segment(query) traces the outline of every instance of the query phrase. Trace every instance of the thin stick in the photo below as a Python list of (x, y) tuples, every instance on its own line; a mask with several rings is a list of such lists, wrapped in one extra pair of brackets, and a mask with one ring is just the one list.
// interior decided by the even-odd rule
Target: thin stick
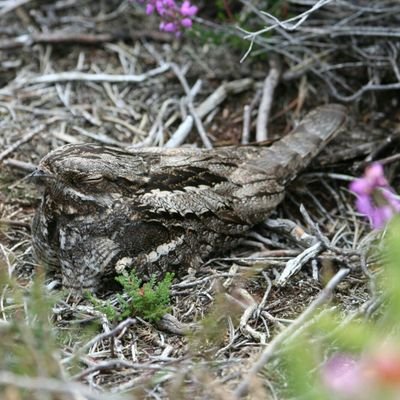
[(31, 377), (15, 374), (5, 371), (0, 371), (0, 384), (5, 385), (12, 386), (26, 390), (33, 391), (42, 391), (57, 393), (63, 393), (71, 395), (75, 398), (81, 398), (97, 400), (114, 399), (122, 399), (127, 397), (111, 395), (110, 393), (104, 394), (98, 391), (95, 391), (91, 388), (82, 384), (74, 382), (68, 382), (52, 378), (42, 377)]
[(43, 75), (35, 78), (19, 80), (18, 84), (22, 86), (31, 84), (46, 83), (55, 83), (59, 82), (80, 81), (101, 82), (124, 83), (135, 83), (142, 82), (151, 77), (164, 73), (170, 69), (170, 65), (166, 64), (161, 65), (161, 66), (148, 71), (142, 74), (135, 75), (105, 74), (93, 74), (76, 71), (69, 71)]
[(196, 108), (196, 112), (200, 118), (204, 118), (208, 114), (217, 108), (230, 94), (234, 94), (243, 92), (251, 88), (253, 84), (253, 79), (246, 78), (221, 84), (215, 91), (211, 94)]
[(251, 109), (250, 105), (245, 105), (243, 111), (243, 119), (242, 138), (241, 143), (245, 145), (249, 143), (250, 135), (251, 114)]
[(41, 132), (46, 128), (46, 125), (42, 124), (26, 134), (20, 139), (7, 148), (7, 149), (0, 153), (0, 162), (10, 154), (16, 150), (19, 146), (27, 142), (31, 139), (36, 135)]
[(182, 144), (185, 140), (188, 135), (191, 131), (193, 126), (193, 117), (189, 114), (179, 126), (178, 128), (165, 145), (164, 147), (169, 148), (175, 148)]
[(2, 16), (11, 11), (25, 4), (30, 2), (32, 0), (9, 0), (9, 1), (5, 3), (5, 4), (0, 10), (0, 16)]
[(36, 169), (36, 165), (32, 163), (26, 162), (20, 160), (7, 158), (3, 162), (3, 164), (9, 166), (9, 167), (19, 169), (23, 171), (32, 172)]
[(332, 296), (333, 291), (342, 280), (347, 276), (350, 271), (348, 268), (341, 268), (336, 274), (319, 294), (300, 316), (300, 317), (295, 320), (285, 329), (278, 334), (268, 345), (261, 354), (258, 360), (253, 365), (248, 373), (240, 383), (234, 392), (234, 398), (238, 399), (243, 397), (247, 394), (251, 383), (256, 375), (272, 357), (282, 343), (286, 340), (310, 318), (319, 307), (329, 301)]
[[(114, 328), (108, 332), (105, 332), (96, 336), (87, 342), (87, 343), (80, 347), (78, 353), (82, 353), (89, 349), (95, 344), (98, 342), (110, 337), (114, 337), (120, 332), (124, 329), (132, 325), (136, 324), (136, 319), (130, 318), (128, 318), (119, 324)], [(62, 360), (63, 365), (64, 364), (72, 359), (78, 355), (74, 354)]]
[(273, 99), (275, 89), (279, 81), (281, 70), (279, 61), (275, 58), (271, 58), (270, 63), (270, 69), (268, 75), (265, 80), (263, 90), (261, 101), (259, 106), (256, 129), (256, 141), (259, 142), (264, 141), (268, 139), (268, 132), (267, 127)]
[(188, 83), (182, 71), (176, 64), (171, 64), (172, 68), (175, 74), (179, 80), (185, 92), (188, 109), (194, 120), (195, 124), (203, 143), (205, 147), (209, 149), (213, 147), (211, 141), (209, 140), (200, 118), (196, 111), (194, 106), (192, 97)]
[[(319, 0), (319, 1), (312, 6), (312, 7), (301, 14), (291, 18), (284, 21), (281, 21), (273, 15), (266, 12), (262, 12), (263, 15), (268, 17), (275, 22), (273, 25), (267, 27), (260, 30), (256, 32), (248, 32), (243, 29), (240, 30), (249, 34), (243, 38), (246, 39), (251, 39), (256, 36), (263, 34), (278, 27), (288, 31), (293, 31), (297, 29), (300, 25), (304, 23), (311, 14), (320, 8), (333, 1), (334, 0)], [(292, 22), (297, 22), (293, 25)]]

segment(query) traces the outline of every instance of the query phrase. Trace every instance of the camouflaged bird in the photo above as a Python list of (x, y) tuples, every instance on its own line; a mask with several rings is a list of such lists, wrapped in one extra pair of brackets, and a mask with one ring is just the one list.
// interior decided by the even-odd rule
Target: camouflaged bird
[(320, 107), (309, 113), (291, 133), (269, 147), (255, 146), (214, 148), (210, 150), (189, 148), (166, 149), (162, 148), (148, 148), (129, 151), (93, 144), (66, 145), (56, 149), (43, 158), (33, 175), (38, 184), (43, 187), (43, 197), (33, 221), (33, 247), (36, 258), (51, 273), (61, 276), (63, 286), (76, 293), (86, 290), (96, 291), (114, 275), (124, 269), (134, 269), (141, 278), (146, 279), (153, 273), (160, 277), (169, 270), (180, 276), (190, 267), (197, 269), (208, 256), (226, 250), (256, 224), (264, 220), (284, 198), (285, 188), (339, 130), (345, 121), (346, 112), (343, 106), (333, 104)]

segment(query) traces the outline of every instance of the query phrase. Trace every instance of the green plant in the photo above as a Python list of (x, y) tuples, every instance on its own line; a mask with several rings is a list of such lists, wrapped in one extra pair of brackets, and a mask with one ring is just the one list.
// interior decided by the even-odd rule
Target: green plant
[(102, 301), (98, 299), (91, 294), (88, 294), (88, 298), (96, 308), (98, 310), (106, 315), (108, 319), (112, 321), (121, 320), (130, 316), (138, 316), (150, 322), (155, 322), (161, 319), (163, 315), (170, 311), (170, 290), (174, 274), (172, 273), (167, 273), (162, 281), (157, 283), (155, 274), (151, 276), (150, 280), (142, 285), (143, 282), (136, 274), (133, 270), (130, 274), (122, 275), (116, 277), (116, 281), (122, 284), (124, 295), (118, 294), (117, 299), (121, 310), (117, 311), (115, 306), (108, 301)]
[(85, 293), (86, 297), (94, 306), (96, 310), (100, 312), (106, 316), (108, 320), (113, 322), (118, 320), (119, 318), (119, 314), (115, 307), (113, 306), (109, 300), (105, 301), (97, 298), (95, 295), (90, 292), (86, 292), (88, 293)]
[(123, 286), (125, 293), (127, 293), (129, 297), (129, 301), (127, 301), (119, 294), (119, 300), (122, 308), (121, 317), (123, 318), (132, 314), (140, 316), (149, 321), (152, 322), (158, 321), (166, 313), (170, 311), (170, 290), (174, 274), (172, 273), (166, 273), (165, 278), (156, 284), (156, 276), (152, 275), (149, 281), (142, 286), (142, 280), (137, 277), (133, 270), (129, 275), (122, 275), (117, 277), (116, 280)]
[[(57, 378), (62, 376), (58, 360), (58, 352), (56, 336), (53, 324), (51, 320), (52, 308), (56, 300), (44, 291), (43, 278), (39, 273), (29, 289), (25, 289), (18, 285), (17, 281), (4, 273), (0, 272), (0, 290), (3, 297), (2, 308), (2, 315), (0, 327), (0, 370), (31, 377)], [(0, 385), (0, 398), (3, 398), (5, 387)], [(2, 267), (0, 262), (0, 271)]]
[[(274, 365), (274, 372), (277, 368), (282, 370), (287, 379), (284, 396), (288, 397), (293, 396), (310, 399), (358, 399), (366, 400), (380, 398), (391, 400), (399, 398), (400, 390), (400, 324), (398, 316), (400, 309), (400, 245), (400, 220), (397, 215), (388, 226), (386, 235), (383, 239), (385, 247), (382, 253), (384, 261), (380, 274), (376, 278), (377, 291), (375, 300), (381, 304), (381, 310), (372, 317), (360, 315), (344, 320), (337, 311), (330, 310), (315, 317), (314, 321), (300, 334), (295, 336), (295, 340), (287, 341)], [(271, 377), (271, 371), (266, 367), (266, 375)]]

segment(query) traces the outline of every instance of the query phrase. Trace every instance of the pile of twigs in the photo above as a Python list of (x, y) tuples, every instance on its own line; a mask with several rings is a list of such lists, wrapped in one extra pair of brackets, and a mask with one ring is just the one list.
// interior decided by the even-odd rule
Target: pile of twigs
[(335, 99), (344, 102), (351, 102), (360, 99), (364, 93), (388, 90), (400, 89), (399, 53), (400, 47), (400, 6), (398, 2), (389, 0), (373, 2), (366, 0), (357, 1), (351, 0), (289, 0), (287, 13), (295, 16), (281, 20), (270, 14), (251, 6), (248, 1), (241, 1), (261, 19), (265, 27), (253, 32), (246, 32), (245, 38), (251, 42), (248, 54), (267, 51), (277, 53), (283, 57), (288, 66), (282, 78), (289, 81), (308, 73), (324, 82)]

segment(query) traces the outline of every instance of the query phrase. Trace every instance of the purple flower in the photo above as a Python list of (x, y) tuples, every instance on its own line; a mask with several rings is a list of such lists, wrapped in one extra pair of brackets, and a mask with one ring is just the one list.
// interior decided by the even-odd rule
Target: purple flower
[(357, 210), (369, 218), (371, 225), (374, 229), (381, 229), (393, 216), (393, 215), (400, 212), (400, 201), (384, 176), (384, 171), (382, 165), (378, 163), (374, 163), (365, 169), (364, 177), (354, 180), (350, 185), (350, 190), (357, 195), (356, 206)]
[(137, 2), (146, 4), (146, 14), (150, 15), (155, 12), (161, 17), (160, 30), (162, 31), (174, 33), (178, 36), (180, 36), (182, 28), (190, 28), (192, 25), (192, 17), (198, 12), (198, 7), (194, 5), (188, 0), (183, 1), (179, 7), (175, 0), (136, 0)]
[(190, 28), (192, 25), (192, 20), (189, 18), (183, 18), (181, 21), (181, 25), (186, 28)]
[(181, 15), (184, 16), (191, 17), (195, 15), (197, 13), (198, 9), (196, 6), (192, 5), (191, 5), (190, 1), (184, 1), (181, 6), (180, 11)]
[[(400, 399), (400, 354), (398, 344), (386, 343), (383, 345), (374, 346), (371, 350), (356, 358), (346, 353), (337, 353), (327, 360), (322, 366), (320, 370), (321, 381), (326, 389), (334, 394), (333, 398), (344, 399), (361, 400), (383, 398)], [(388, 398), (383, 394), (391, 394)]]
[(155, 8), (153, 4), (149, 3), (146, 6), (146, 13), (147, 15), (151, 15), (155, 10)]
[(176, 24), (173, 22), (161, 22), (160, 25), (160, 30), (162, 31), (169, 32), (174, 33), (172, 32), (177, 32), (178, 28)]
[(336, 354), (327, 361), (323, 366), (321, 372), (321, 377), (324, 384), (327, 389), (339, 395), (347, 397), (351, 397), (360, 392), (364, 386), (365, 382), (365, 378), (359, 361), (346, 354)]

